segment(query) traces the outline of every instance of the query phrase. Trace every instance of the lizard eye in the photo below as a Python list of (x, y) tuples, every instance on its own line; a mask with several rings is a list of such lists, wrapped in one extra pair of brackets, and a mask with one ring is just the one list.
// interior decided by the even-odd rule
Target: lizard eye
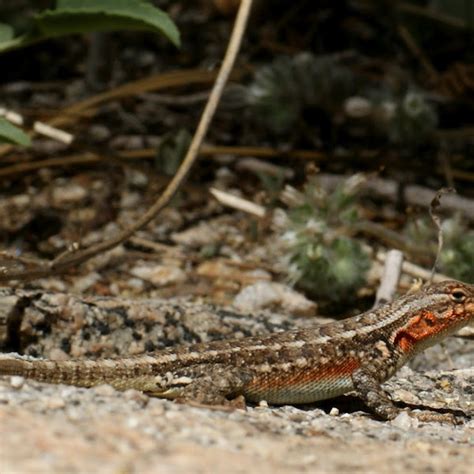
[(464, 291), (460, 289), (455, 289), (457, 290), (452, 291), (451, 296), (452, 300), (457, 303), (461, 303), (465, 301), (466, 295)]

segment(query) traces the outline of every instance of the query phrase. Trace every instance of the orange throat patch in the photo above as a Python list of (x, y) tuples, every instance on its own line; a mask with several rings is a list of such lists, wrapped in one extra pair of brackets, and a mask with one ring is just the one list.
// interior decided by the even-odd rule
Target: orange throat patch
[(403, 352), (407, 353), (413, 351), (417, 345), (422, 345), (423, 341), (436, 337), (452, 326), (454, 320), (459, 317), (453, 310), (439, 318), (435, 313), (427, 311), (423, 311), (410, 319), (404, 327), (398, 331), (394, 338), (394, 344), (400, 348)]

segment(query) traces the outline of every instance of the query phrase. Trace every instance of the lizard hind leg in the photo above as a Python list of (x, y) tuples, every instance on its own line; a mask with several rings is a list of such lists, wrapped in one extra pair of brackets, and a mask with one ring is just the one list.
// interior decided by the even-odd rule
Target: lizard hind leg
[(228, 406), (234, 398), (242, 400), (241, 396), (244, 388), (251, 378), (245, 369), (225, 367), (217, 364), (218, 365), (204, 365), (197, 367), (186, 368), (172, 373), (168, 373), (158, 378), (156, 389), (148, 390), (144, 392), (150, 396), (175, 400), (188, 403), (195, 403), (201, 405), (211, 405)]

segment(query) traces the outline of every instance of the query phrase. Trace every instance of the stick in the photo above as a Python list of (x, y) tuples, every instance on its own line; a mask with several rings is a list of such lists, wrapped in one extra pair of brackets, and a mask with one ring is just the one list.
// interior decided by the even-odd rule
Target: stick
[(38, 269), (10, 273), (4, 270), (0, 277), (0, 281), (17, 280), (28, 280), (43, 277), (62, 272), (69, 268), (80, 264), (101, 253), (113, 248), (126, 240), (138, 230), (145, 226), (154, 219), (163, 208), (168, 204), (188, 175), (197, 158), (199, 149), (206, 134), (235, 61), (246, 26), (253, 0), (242, 0), (239, 9), (225, 56), (207, 103), (187, 153), (179, 169), (162, 194), (136, 223), (110, 239), (84, 249), (74, 250), (61, 255), (61, 259), (47, 262)]

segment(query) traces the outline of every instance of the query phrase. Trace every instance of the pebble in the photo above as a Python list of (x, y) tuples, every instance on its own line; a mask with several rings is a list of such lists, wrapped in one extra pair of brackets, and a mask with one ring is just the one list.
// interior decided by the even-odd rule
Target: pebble
[(130, 270), (130, 273), (134, 276), (147, 281), (158, 287), (160, 287), (172, 284), (176, 284), (184, 282), (186, 278), (185, 272), (177, 266), (167, 265), (137, 265)]
[(131, 417), (126, 420), (126, 424), (128, 428), (132, 429), (136, 428), (140, 425), (140, 421), (135, 417)]
[(24, 377), (20, 376), (12, 376), (10, 380), (10, 383), (13, 388), (18, 389), (22, 388), (25, 382), (25, 381)]
[(145, 405), (149, 402), (150, 398), (142, 392), (134, 389), (129, 389), (124, 392), (123, 395), (126, 400), (133, 401), (138, 403), (142, 406), (147, 406)]
[(116, 394), (116, 390), (110, 385), (106, 384), (102, 384), (92, 388), (93, 391), (98, 395), (105, 397), (111, 397), (115, 395)]
[(66, 412), (67, 419), (71, 421), (79, 421), (84, 418), (81, 412), (81, 411), (74, 407), (67, 407)]
[(415, 418), (411, 417), (407, 412), (403, 411), (399, 414), (398, 414), (396, 418), (392, 420), (391, 425), (399, 428), (403, 430), (410, 430), (418, 427), (419, 423), (419, 421)]
[(64, 399), (63, 399), (59, 397), (52, 397), (46, 400), (46, 406), (48, 409), (55, 410), (64, 408), (66, 405)]
[[(270, 308), (274, 306), (280, 307), (292, 314), (303, 316), (314, 316), (317, 308), (316, 304), (291, 288), (282, 284), (269, 281), (259, 281), (242, 289), (237, 295), (234, 300), (233, 305), (241, 311), (251, 312), (266, 308)], [(265, 274), (261, 278), (266, 278), (269, 276)]]

